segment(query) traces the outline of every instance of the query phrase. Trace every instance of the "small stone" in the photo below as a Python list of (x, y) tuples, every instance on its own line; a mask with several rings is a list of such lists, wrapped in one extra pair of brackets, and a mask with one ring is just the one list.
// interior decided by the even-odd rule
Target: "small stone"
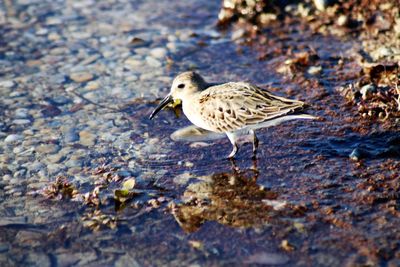
[(19, 154), (24, 152), (25, 150), (26, 149), (22, 146), (17, 146), (13, 148), (13, 153), (15, 154)]
[(111, 93), (112, 95), (117, 96), (124, 99), (130, 98), (132, 94), (132, 91), (128, 90), (124, 87), (116, 87), (112, 89)]
[(15, 134), (11, 134), (7, 136), (4, 140), (5, 143), (12, 143), (23, 140), (23, 136), (21, 135)]
[(136, 58), (129, 58), (127, 59), (126, 59), (124, 63), (129, 66), (134, 68), (139, 67), (142, 65), (143, 65), (143, 61), (140, 60)]
[(87, 99), (92, 100), (90, 101), (96, 102), (98, 100), (99, 96), (98, 97), (98, 92), (93, 90), (94, 91), (90, 91), (84, 94), (83, 96)]
[(366, 84), (368, 85), (364, 85), (360, 90), (360, 94), (361, 93), (363, 99), (365, 100), (369, 99), (372, 95), (372, 94), (377, 92), (377, 90), (375, 86), (376, 85), (370, 84)]
[(317, 75), (321, 73), (322, 69), (322, 67), (320, 66), (312, 66), (308, 69), (307, 73), (308, 71), (308, 74), (313, 75)]
[(73, 160), (69, 160), (65, 162), (65, 166), (70, 167), (68, 168), (78, 167), (79, 167), (79, 168), (83, 166), (83, 160), (79, 159), (71, 159)]
[(376, 52), (375, 54), (379, 57), (377, 58), (388, 57), (390, 56), (393, 55), (393, 52), (391, 48), (387, 47), (380, 47)]
[(7, 174), (2, 177), (3, 181), (10, 181), (12, 178), (12, 176), (8, 174)]
[[(122, 267), (127, 266), (138, 267), (142, 265), (137, 261), (137, 260), (134, 254), (128, 252), (126, 253), (120, 257), (116, 261), (114, 266), (117, 267)], [(131, 255), (132, 254), (134, 255)]]
[(27, 59), (26, 64), (28, 67), (33, 67), (42, 65), (44, 63), (40, 60), (28, 60)]
[(61, 22), (63, 22), (61, 18), (57, 17), (48, 17), (46, 20), (46, 24), (49, 25), (58, 25), (63, 23)]
[(45, 117), (54, 117), (60, 115), (62, 112), (59, 108), (54, 105), (43, 105), (41, 111), (42, 115)]
[(139, 78), (141, 81), (149, 80), (153, 80), (154, 76), (154, 73), (148, 72), (141, 74)]
[(137, 79), (139, 78), (135, 75), (129, 75), (129, 76), (125, 78), (127, 82), (131, 82), (139, 80)]
[(119, 176), (123, 178), (130, 177), (132, 176), (132, 173), (128, 170), (120, 170), (117, 172), (118, 176)]
[(81, 131), (80, 133), (79, 131), (80, 142), (82, 145), (87, 146), (93, 146), (95, 143), (96, 136), (93, 134), (87, 131)]
[(192, 168), (194, 165), (192, 162), (188, 161), (187, 160), (184, 164), (185, 167)]
[(42, 144), (35, 148), (36, 151), (43, 154), (52, 154), (57, 153), (60, 149), (61, 148), (57, 145), (53, 144)]
[(36, 31), (36, 35), (40, 36), (47, 35), (48, 34), (48, 30), (45, 28), (41, 28)]
[(79, 136), (78, 134), (74, 128), (72, 128), (68, 130), (63, 133), (64, 137), (64, 141), (67, 143), (69, 143), (74, 142), (79, 140)]
[(174, 183), (180, 185), (184, 185), (188, 183), (191, 178), (193, 178), (193, 177), (189, 172), (185, 172), (181, 174), (174, 177), (173, 180)]
[(69, 76), (71, 80), (73, 80), (75, 82), (81, 83), (89, 81), (93, 79), (94, 78), (93, 74), (92, 74), (88, 72), (76, 72), (78, 73), (73, 73)]
[(62, 162), (65, 158), (65, 155), (62, 153), (56, 153), (58, 154), (50, 155), (48, 156), (47, 159), (49, 162), (54, 163), (58, 163)]
[(349, 156), (349, 158), (355, 161), (359, 161), (359, 160), (368, 156), (368, 153), (364, 150), (359, 148), (355, 148), (351, 153)]
[(150, 55), (154, 57), (154, 58), (161, 59), (165, 58), (165, 57), (167, 54), (167, 50), (165, 48), (159, 47), (157, 48), (155, 48), (150, 51)]
[[(23, 265), (30, 266), (35, 266), (48, 267), (52, 266), (52, 263), (49, 256), (45, 253), (29, 252), (25, 259), (23, 260), (25, 261)], [(41, 243), (39, 238), (37, 238), (37, 243)]]
[(232, 40), (236, 40), (240, 39), (245, 36), (245, 32), (246, 34), (245, 30), (240, 28), (240, 29), (235, 30), (232, 34), (231, 38)]
[(338, 19), (337, 18), (337, 22), (338, 26), (345, 26), (347, 25), (349, 21), (348, 16), (344, 15), (340, 15)]
[(19, 119), (25, 119), (29, 117), (28, 110), (29, 109), (23, 108), (19, 108), (15, 110), (15, 117)]
[(289, 259), (286, 255), (282, 254), (267, 252), (259, 252), (250, 256), (246, 259), (244, 263), (248, 265), (255, 265), (253, 264), (260, 265), (282, 265), (286, 264), (289, 260)]
[(0, 253), (4, 253), (8, 251), (9, 249), (9, 245), (5, 243), (0, 243)]
[(36, 162), (32, 163), (29, 167), (30, 171), (33, 172), (37, 173), (38, 172), (45, 168), (45, 165), (43, 163), (39, 162)]
[(335, 0), (315, 0), (313, 1), (315, 6), (319, 11), (323, 11), (330, 5), (334, 4), (337, 1)]
[(60, 106), (68, 104), (72, 102), (70, 98), (67, 97), (62, 95), (59, 95), (54, 97), (50, 100), (55, 104)]
[(52, 41), (57, 41), (61, 39), (61, 37), (58, 33), (52, 32), (48, 34), (48, 39)]
[(154, 67), (161, 67), (162, 65), (162, 63), (158, 60), (152, 57), (148, 56), (146, 58), (146, 62), (149, 66)]
[[(16, 178), (22, 178), (26, 176), (27, 170), (26, 168), (20, 168), (22, 169), (18, 169), (15, 173), (14, 171), (13, 177)], [(15, 179), (11, 179), (10, 182), (11, 183), (15, 184), (21, 182), (18, 179), (14, 180)]]
[[(9, 97), (14, 98), (25, 96), (27, 94), (26, 92), (18, 91), (14, 91), (10, 93), (9, 96)], [(1, 88), (1, 84), (0, 86)]]
[(144, 39), (137, 37), (133, 37), (130, 41), (129, 43), (131, 47), (139, 47), (144, 46), (148, 44), (149, 44), (149, 42), (144, 40)]
[(261, 24), (267, 24), (271, 22), (272, 21), (276, 21), (277, 19), (277, 15), (273, 13), (262, 13), (261, 15), (260, 13), (259, 20)]
[(96, 81), (90, 81), (85, 87), (85, 89), (90, 90), (97, 90), (100, 86), (100, 84)]
[(28, 119), (15, 119), (17, 120), (13, 120), (12, 123), (12, 124), (17, 125), (22, 125), (29, 124), (32, 122)]
[(64, 169), (65, 167), (64, 163), (63, 165), (59, 164), (48, 164), (47, 166), (48, 174), (50, 175), (54, 175), (59, 174), (62, 169), (63, 171), (63, 167)]
[(6, 88), (10, 88), (14, 87), (15, 83), (13, 81), (9, 80), (7, 81), (1, 81), (0, 84), (0, 89), (1, 87)]
[(134, 49), (134, 52), (138, 55), (140, 55), (145, 56), (149, 54), (149, 48), (141, 47), (142, 48), (138, 48)]

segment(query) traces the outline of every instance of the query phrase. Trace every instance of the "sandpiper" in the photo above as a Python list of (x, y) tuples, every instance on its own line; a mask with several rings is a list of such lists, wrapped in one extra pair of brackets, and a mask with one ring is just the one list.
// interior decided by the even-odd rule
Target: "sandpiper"
[(255, 133), (256, 129), (278, 125), (282, 122), (295, 119), (314, 119), (317, 117), (302, 113), (307, 105), (304, 102), (277, 96), (252, 84), (244, 82), (232, 82), (220, 84), (213, 84), (207, 83), (198, 73), (189, 71), (179, 74), (174, 80), (170, 92), (161, 102), (150, 115), (150, 120), (161, 110), (170, 103), (181, 100), (183, 112), (192, 123), (198, 127), (210, 131), (218, 133), (225, 133), (232, 144), (233, 149), (227, 158), (233, 158), (238, 150), (237, 139), (242, 135), (251, 135), (253, 146), (253, 156), (256, 156), (259, 141)]

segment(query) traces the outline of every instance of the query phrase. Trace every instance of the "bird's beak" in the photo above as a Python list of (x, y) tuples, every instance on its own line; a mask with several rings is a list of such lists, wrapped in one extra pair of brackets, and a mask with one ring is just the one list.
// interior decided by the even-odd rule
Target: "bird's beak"
[(169, 93), (160, 103), (151, 114), (149, 118), (150, 118), (150, 120), (160, 111), (167, 105), (172, 102), (174, 101), (172, 96)]

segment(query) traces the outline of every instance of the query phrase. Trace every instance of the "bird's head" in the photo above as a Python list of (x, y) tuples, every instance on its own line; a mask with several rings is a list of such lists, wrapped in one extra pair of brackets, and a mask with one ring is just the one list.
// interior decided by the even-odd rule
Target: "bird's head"
[(207, 84), (201, 76), (195, 72), (190, 71), (179, 74), (174, 80), (171, 87), (170, 92), (160, 103), (152, 113), (149, 118), (151, 119), (161, 110), (170, 103), (183, 102), (186, 98), (190, 97), (194, 94), (207, 88)]

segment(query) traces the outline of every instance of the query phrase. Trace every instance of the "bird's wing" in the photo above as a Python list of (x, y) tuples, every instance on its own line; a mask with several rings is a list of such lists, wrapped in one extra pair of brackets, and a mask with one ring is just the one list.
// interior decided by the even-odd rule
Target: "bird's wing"
[(273, 95), (269, 92), (248, 83), (241, 82), (237, 83), (227, 83), (222, 85), (218, 85), (210, 87), (201, 93), (198, 98), (200, 110), (199, 111), (204, 121), (208, 123), (211, 128), (219, 132), (226, 132), (238, 130), (245, 127), (267, 121), (300, 110), (304, 108), (304, 102), (284, 98)]

